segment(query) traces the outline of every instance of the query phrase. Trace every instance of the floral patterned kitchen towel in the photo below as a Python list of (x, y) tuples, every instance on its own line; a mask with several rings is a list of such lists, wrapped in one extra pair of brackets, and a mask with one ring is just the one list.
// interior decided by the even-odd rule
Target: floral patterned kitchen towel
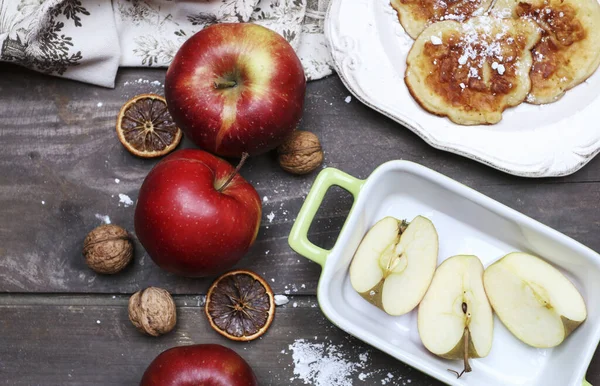
[(112, 88), (119, 64), (120, 51), (112, 7), (109, 1), (98, 0), (0, 0), (0, 60), (12, 62), (45, 73)]
[(331, 57), (323, 33), (324, 17), (329, 0), (207, 0), (185, 1), (157, 0), (113, 0), (122, 53), (121, 66), (168, 66), (180, 45), (189, 37), (206, 26), (221, 22), (251, 22), (263, 25), (281, 34), (297, 51), (302, 61), (308, 80), (318, 79), (331, 74)]
[(308, 80), (318, 79), (331, 74), (331, 58), (323, 33), (324, 16), (329, 0), (115, 0), (111, 2), (100, 0), (0, 0), (0, 60), (9, 61), (46, 73), (109, 87), (113, 87), (118, 65), (130, 66), (167, 67), (180, 46), (189, 37), (206, 26), (222, 22), (255, 22), (282, 34), (296, 50), (305, 68)]

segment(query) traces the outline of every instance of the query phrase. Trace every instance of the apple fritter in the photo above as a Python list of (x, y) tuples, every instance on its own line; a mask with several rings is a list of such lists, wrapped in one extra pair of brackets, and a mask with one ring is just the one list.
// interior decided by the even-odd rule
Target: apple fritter
[(561, 98), (565, 92), (583, 82), (594, 73), (600, 64), (600, 5), (597, 0), (498, 0), (492, 10), (493, 14), (503, 17), (525, 17), (535, 20), (543, 30), (542, 40), (533, 48), (533, 65), (531, 73), (532, 89), (527, 99), (527, 103), (540, 104), (551, 103)]
[(452, 20), (462, 22), (473, 16), (483, 15), (491, 6), (492, 0), (391, 0), (391, 6), (397, 11), (399, 20), (405, 30), (413, 39), (417, 39), (421, 32), (431, 24), (439, 21)]
[(479, 16), (462, 23), (454, 21), (443, 21), (431, 25), (417, 39), (408, 55), (405, 81), (413, 97), (426, 110), (437, 115), (446, 116), (455, 123), (464, 125), (493, 124), (502, 120), (502, 113), (506, 108), (520, 104), (527, 96), (531, 87), (529, 76), (532, 63), (532, 55), (530, 51), (541, 39), (541, 32), (535, 22), (524, 19), (500, 19), (487, 16)]

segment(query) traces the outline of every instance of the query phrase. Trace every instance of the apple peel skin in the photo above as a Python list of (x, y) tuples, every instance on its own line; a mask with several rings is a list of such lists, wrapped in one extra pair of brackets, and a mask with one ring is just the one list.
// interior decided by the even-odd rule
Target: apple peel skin
[(278, 34), (264, 27), (248, 23), (222, 23), (205, 28), (186, 41), (175, 56), (167, 72), (165, 82), (165, 95), (169, 111), (177, 124), (191, 141), (203, 149), (222, 156), (238, 157), (244, 152), (254, 155), (273, 149), (282, 143), (297, 127), (302, 116), (306, 86), (304, 71), (301, 62), (288, 42)]
[(197, 345), (174, 347), (163, 352), (156, 357), (146, 370), (139, 386), (186, 386), (195, 385), (218, 386), (258, 386), (258, 381), (252, 369), (246, 361), (233, 350), (217, 344), (201, 344)]
[(224, 184), (235, 170), (228, 162), (201, 150), (187, 149), (177, 151), (166, 157), (151, 170), (140, 189), (134, 217), (135, 228), (137, 237), (155, 263), (165, 270), (184, 276), (197, 277), (216, 275), (230, 269), (244, 256), (257, 237), (262, 214), (262, 206), (260, 198), (253, 186), (237, 174), (221, 191), (216, 190)]
[(488, 267), (484, 274), (484, 283), (487, 295), (494, 310), (502, 322), (513, 335), (523, 342), (533, 347), (540, 348), (550, 348), (558, 346), (587, 318), (587, 309), (583, 298), (576, 288), (559, 270), (540, 258), (524, 253), (515, 252), (507, 255)]

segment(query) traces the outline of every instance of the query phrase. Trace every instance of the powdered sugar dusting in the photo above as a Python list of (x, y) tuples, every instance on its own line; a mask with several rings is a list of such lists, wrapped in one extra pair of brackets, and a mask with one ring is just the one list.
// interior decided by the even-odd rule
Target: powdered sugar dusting
[(285, 304), (289, 303), (289, 299), (287, 296), (278, 294), (274, 296), (274, 301), (277, 306), (285, 305)]
[(458, 60), (459, 65), (465, 65), (469, 61), (469, 78), (474, 78), (481, 79), (481, 70), (487, 61), (492, 61), (492, 69), (496, 70), (501, 76), (504, 72), (504, 67), (501, 63), (503, 59), (501, 43), (509, 29), (509, 25), (505, 23), (499, 24), (502, 26), (500, 32), (496, 32), (493, 24), (495, 20), (489, 17), (481, 17), (462, 24), (462, 33), (459, 45), (463, 50), (463, 54)]
[(431, 43), (434, 45), (442, 45), (443, 43), (442, 39), (440, 37), (436, 36), (431, 36)]
[[(381, 384), (384, 385), (385, 385), (392, 381), (394, 377), (393, 376), (391, 373), (387, 373), (386, 377), (383, 380), (382, 378)], [(409, 384), (411, 381), (412, 380), (408, 380)], [(405, 382), (402, 384), (404, 385), (407, 383)]]
[(105, 224), (111, 224), (111, 221), (109, 216), (107, 215), (102, 215), (97, 213), (95, 216), (98, 220), (100, 220)]
[(128, 207), (134, 204), (133, 200), (127, 195), (125, 194), (119, 193), (121, 194), (118, 194), (119, 198), (119, 202), (121, 205), (122, 203), (124, 207)]
[(310, 343), (302, 339), (296, 341), (288, 348), (293, 351), (294, 370), (294, 374), (307, 385), (322, 386), (352, 386), (353, 364), (344, 358), (337, 347), (332, 345), (326, 346), (322, 343)]
[(502, 8), (494, 9), (493, 14), (498, 17), (503, 19), (512, 17), (513, 12), (511, 8), (505, 7), (506, 8)]
[[(374, 373), (364, 371), (368, 366), (369, 353), (365, 352), (358, 355), (358, 361), (352, 361), (344, 351), (341, 345), (322, 343), (316, 343), (310, 342), (304, 339), (298, 339), (293, 344), (289, 345), (289, 349), (292, 353), (295, 377), (289, 380), (301, 380), (305, 385), (324, 386), (352, 386), (355, 378), (364, 382), (369, 378), (373, 377)], [(368, 384), (374, 384), (370, 380)]]
[(122, 84), (125, 86), (136, 85), (145, 85), (149, 84), (153, 86), (160, 87), (164, 87), (164, 84), (157, 80), (152, 81), (147, 79), (140, 78), (136, 80), (126, 81)]
[(462, 22), (464, 21), (466, 17), (464, 15), (448, 14), (439, 18), (440, 21), (448, 20), (452, 20)]

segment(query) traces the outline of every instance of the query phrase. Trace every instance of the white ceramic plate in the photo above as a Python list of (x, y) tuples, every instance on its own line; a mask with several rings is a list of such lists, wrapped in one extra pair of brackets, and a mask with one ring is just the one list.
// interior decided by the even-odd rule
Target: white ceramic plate
[[(290, 233), (289, 243), (295, 251), (323, 266), (318, 288), (318, 300), (324, 314), (337, 326), (382, 351), (450, 385), (493, 386), (580, 386), (600, 338), (600, 308), (595, 306), (600, 300), (600, 256), (580, 243), (453, 180), (422, 166), (407, 161), (392, 161), (381, 166), (366, 180), (360, 180), (330, 167), (320, 173), (312, 187)], [(439, 235), (439, 263), (451, 256), (459, 254), (472, 254), (478, 256), (486, 267), (508, 253), (515, 251), (527, 252), (542, 257), (562, 271), (582, 293), (588, 307), (588, 319), (559, 346), (552, 349), (536, 349), (522, 343), (507, 330), (495, 316), (493, 347), (490, 354), (485, 358), (471, 360), (473, 371), (458, 379), (446, 369), (462, 370), (462, 361), (449, 361), (434, 356), (422, 345), (417, 328), (417, 310), (402, 316), (390, 316), (370, 304), (356, 293), (351, 286), (348, 271), (353, 256), (365, 233), (379, 220), (386, 216), (411, 220), (418, 215), (423, 215), (432, 221)], [(307, 238), (307, 232), (326, 192), (333, 185), (341, 186), (353, 194), (355, 203), (333, 249), (329, 251), (313, 245)]]
[(511, 174), (529, 177), (563, 176), (576, 172), (594, 157), (600, 149), (600, 70), (585, 82), (567, 93), (565, 97), (554, 104), (539, 106), (525, 104), (506, 110), (500, 123), (492, 126), (459, 126), (443, 117), (437, 117), (425, 111), (413, 100), (404, 82), (407, 55), (414, 41), (405, 33), (389, 0), (332, 0), (328, 13), (325, 29), (332, 52), (336, 70), (347, 87), (362, 102), (402, 124), (417, 134), (433, 147), (462, 155)]

